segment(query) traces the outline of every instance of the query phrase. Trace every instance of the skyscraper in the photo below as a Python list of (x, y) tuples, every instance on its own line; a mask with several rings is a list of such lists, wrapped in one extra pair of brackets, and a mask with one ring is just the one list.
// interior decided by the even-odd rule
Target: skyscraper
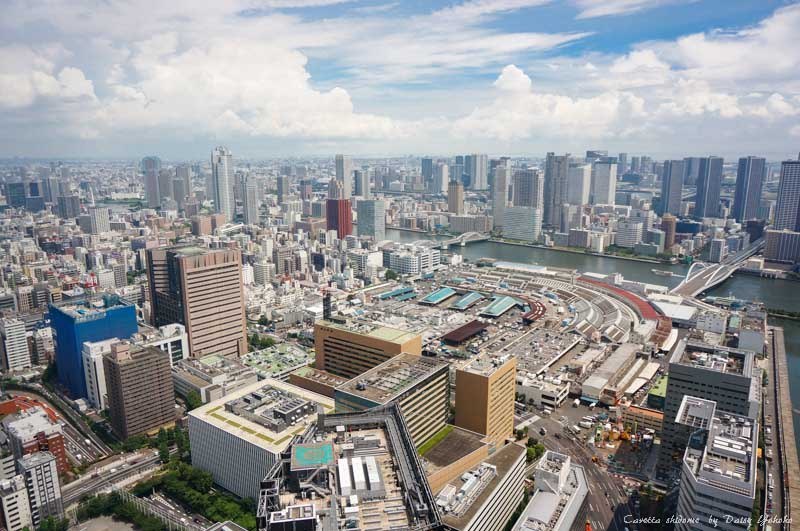
[(242, 184), (243, 214), (243, 220), (246, 225), (257, 225), (259, 222), (259, 216), (260, 202), (258, 196), (258, 188), (254, 177), (248, 175), (244, 180)]
[(8, 371), (17, 371), (29, 368), (31, 367), (31, 359), (27, 341), (25, 325), (22, 320), (13, 318), (4, 318), (0, 320), (0, 356), (3, 370)]
[(147, 249), (147, 270), (153, 319), (155, 327), (178, 322), (186, 327), (190, 351), (193, 358), (215, 353), (222, 356), (241, 356), (247, 352), (246, 329), (243, 294), (241, 252), (237, 249), (212, 250), (193, 246)]
[(455, 422), (456, 426), (485, 435), (499, 448), (504, 444), (506, 439), (513, 435), (517, 359), (510, 356), (503, 364), (495, 365), (491, 360), (477, 359), (462, 369), (456, 370), (456, 395), (455, 399), (456, 411)]
[(569, 162), (569, 154), (558, 156), (551, 152), (546, 155), (543, 191), (543, 207), (544, 225), (549, 226), (554, 226), (559, 224), (560, 220), (560, 211), (563, 204), (567, 202), (567, 181)]
[(352, 212), (351, 199), (326, 199), (326, 225), (328, 230), (336, 230), (338, 239), (343, 239), (347, 236), (353, 233)]
[(684, 163), (684, 176), (683, 181), (685, 185), (690, 186), (697, 184), (700, 176), (700, 166), (702, 163), (703, 158), (697, 157), (686, 157), (683, 159)]
[(233, 160), (231, 152), (226, 148), (221, 146), (214, 149), (212, 153), (211, 168), (212, 166), (211, 181), (213, 189), (209, 195), (213, 198), (214, 204), (215, 212), (225, 214), (226, 219), (231, 223), (235, 218), (234, 175)]
[(680, 160), (669, 160), (664, 162), (662, 178), (660, 207), (657, 213), (662, 216), (666, 213), (676, 215), (680, 215), (680, 210), (682, 198), (682, 194), (684, 170), (684, 161)]
[(464, 191), (464, 187), (460, 180), (452, 179), (448, 185), (448, 212), (458, 215), (463, 215), (465, 212)]
[(442, 194), (447, 192), (449, 180), (449, 168), (447, 164), (443, 163), (438, 163), (434, 168), (433, 178), (431, 186), (431, 192), (435, 194)]
[(353, 173), (352, 162), (350, 156), (339, 154), (335, 155), (335, 166), (336, 178), (342, 185), (342, 199), (350, 199), (352, 195), (352, 171)]
[(739, 159), (734, 200), (731, 216), (739, 222), (757, 218), (757, 214), (761, 198), (763, 185), (766, 173), (766, 162), (764, 158), (749, 156)]
[(695, 217), (701, 218), (712, 217), (717, 217), (719, 211), (720, 191), (722, 175), (723, 159), (719, 157), (711, 156), (699, 159), (697, 171), (697, 195), (695, 205)]
[(484, 154), (473, 154), (469, 156), (469, 163), (467, 166), (468, 173), (470, 177), (470, 190), (484, 190), (488, 189), (488, 156)]
[(665, 237), (665, 242), (664, 247), (666, 253), (670, 253), (672, 247), (675, 243), (675, 238), (677, 223), (677, 218), (667, 212), (662, 218), (661, 229), (664, 233)]
[(32, 454), (28, 454), (17, 460), (17, 471), (24, 477), (27, 488), (33, 526), (37, 529), (43, 521), (49, 517), (60, 519), (64, 512), (56, 461), (55, 457), (50, 452), (37, 452)]
[(509, 182), (510, 168), (505, 165), (495, 167), (495, 176), (492, 191), (492, 213), (494, 220), (494, 227), (499, 229), (502, 228), (505, 211), (508, 204), (508, 186)]
[(57, 197), (57, 213), (60, 218), (65, 219), (77, 218), (80, 214), (80, 208), (81, 208), (79, 195), (74, 194)]
[(169, 355), (154, 347), (137, 348), (128, 343), (121, 342), (112, 345), (111, 352), (103, 357), (110, 423), (115, 434), (120, 440), (154, 431), (175, 421), (174, 389)]
[(141, 169), (144, 175), (145, 195), (145, 202), (148, 208), (153, 208), (158, 207), (160, 203), (159, 190), (159, 184), (158, 180), (161, 169), (161, 160), (157, 157), (153, 156), (149, 156), (142, 159), (141, 164)]
[(180, 207), (184, 205), (186, 198), (192, 195), (191, 171), (189, 166), (185, 164), (177, 166), (175, 170), (175, 180), (182, 182), (179, 185), (173, 181), (173, 197)]
[(355, 195), (362, 197), (365, 199), (369, 199), (371, 195), (370, 182), (370, 172), (368, 168), (354, 171)]
[(600, 159), (592, 164), (591, 189), (591, 203), (597, 205), (601, 204), (610, 205), (615, 204), (616, 198), (617, 163), (613, 160), (604, 160)]
[(592, 169), (590, 164), (578, 163), (570, 164), (568, 169), (567, 180), (567, 195), (566, 202), (573, 205), (584, 205), (589, 204), (590, 197), (591, 179)]
[(513, 175), (513, 206), (528, 207), (541, 209), (543, 206), (543, 199), (544, 183), (540, 173), (537, 169), (532, 168), (516, 169)]
[(433, 159), (428, 157), (421, 158), (421, 175), (425, 183), (429, 182), (433, 176), (433, 168), (434, 166)]
[(367, 199), (363, 199), (358, 201), (357, 205), (358, 231), (359, 236), (365, 236), (373, 238), (376, 242), (386, 239), (385, 230), (385, 204), (383, 200)]
[(277, 187), (277, 198), (278, 204), (282, 204), (286, 199), (288, 195), (289, 191), (289, 178), (286, 174), (278, 176), (276, 181)]
[(774, 227), (777, 230), (787, 229), (793, 231), (800, 231), (800, 160), (790, 160), (782, 162), (781, 168), (780, 181), (778, 191)]

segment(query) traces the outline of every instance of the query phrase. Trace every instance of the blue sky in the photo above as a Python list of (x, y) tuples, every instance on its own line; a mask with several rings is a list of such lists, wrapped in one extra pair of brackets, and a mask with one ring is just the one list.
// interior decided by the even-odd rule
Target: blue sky
[(667, 157), (715, 153), (729, 158), (754, 152), (777, 160), (796, 153), (800, 144), (800, 48), (796, 44), (800, 5), (789, 1), (647, 0), (484, 0), (440, 1), (242, 0), (206, 1), (8, 0), (0, 30), (0, 156), (139, 156), (152, 153), (171, 158), (204, 158), (215, 144), (223, 143), (244, 157), (345, 153), (357, 155), (448, 154), (469, 151), (517, 155), (540, 155), (547, 151), (578, 152), (590, 147)]

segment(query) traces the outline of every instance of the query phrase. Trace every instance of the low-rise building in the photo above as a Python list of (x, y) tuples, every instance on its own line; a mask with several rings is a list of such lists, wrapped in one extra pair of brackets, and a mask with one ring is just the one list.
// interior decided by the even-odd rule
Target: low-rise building
[(174, 364), (172, 368), (172, 377), (176, 393), (186, 398), (191, 392), (196, 392), (204, 404), (219, 399), (240, 388), (257, 382), (258, 378), (254, 371), (236, 360), (214, 355), (210, 355), (202, 358), (191, 358), (182, 360)]
[(517, 393), (523, 395), (526, 403), (539, 408), (547, 408), (554, 409), (560, 407), (567, 399), (569, 392), (569, 382), (563, 382), (555, 383), (551, 381), (535, 379), (525, 377), (518, 381), (516, 389)]
[(636, 406), (629, 406), (622, 411), (622, 419), (625, 429), (630, 433), (639, 433), (651, 430), (656, 437), (660, 437), (663, 424), (663, 413), (657, 410)]

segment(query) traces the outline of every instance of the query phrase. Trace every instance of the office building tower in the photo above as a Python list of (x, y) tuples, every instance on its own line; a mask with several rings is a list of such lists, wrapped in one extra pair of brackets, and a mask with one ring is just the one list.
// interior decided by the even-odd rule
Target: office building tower
[(214, 202), (215, 212), (224, 214), (227, 220), (231, 222), (235, 219), (236, 210), (234, 190), (234, 170), (232, 153), (227, 148), (219, 146), (213, 150), (211, 160), (211, 179), (212, 189), (209, 194)]
[(421, 356), (421, 336), (414, 333), (382, 326), (377, 326), (366, 323), (337, 323), (329, 321), (319, 321), (315, 323), (314, 336), (316, 360), (316, 368), (347, 378), (353, 378), (401, 353), (408, 353)]
[(540, 173), (537, 169), (532, 168), (516, 169), (513, 174), (513, 200), (512, 202), (515, 207), (528, 207), (542, 209), (543, 205), (544, 182)]
[(615, 242), (616, 246), (626, 248), (632, 248), (642, 241), (643, 229), (643, 222), (630, 219), (624, 219), (619, 221), (617, 228), (616, 238)]
[(433, 177), (433, 173), (434, 163), (433, 159), (428, 157), (421, 158), (421, 175), (425, 183), (429, 182)]
[(528, 242), (537, 242), (541, 236), (543, 214), (541, 208), (511, 206), (505, 208), (502, 224), (502, 233), (504, 238)]
[(720, 263), (724, 260), (728, 253), (727, 241), (722, 238), (714, 238), (710, 240), (708, 260), (712, 263)]
[(698, 218), (718, 217), (720, 206), (720, 192), (722, 177), (723, 159), (719, 157), (711, 156), (705, 158), (697, 159), (697, 174), (696, 178), (697, 192), (694, 215)]
[(592, 164), (590, 201), (593, 205), (615, 205), (616, 199), (617, 163), (614, 161), (609, 161), (600, 159)]
[(110, 221), (108, 208), (104, 207), (95, 207), (93, 206), (88, 209), (88, 232), (92, 234), (99, 234), (111, 231), (110, 230)]
[(70, 471), (71, 465), (67, 456), (63, 429), (61, 424), (51, 419), (46, 411), (41, 407), (34, 407), (27, 410), (8, 416), (3, 419), (4, 430), (8, 437), (9, 446), (15, 459), (19, 459), (26, 455), (44, 451), (51, 453), (55, 459), (58, 472), (63, 473)]
[(159, 177), (161, 170), (161, 160), (157, 157), (151, 156), (143, 158), (140, 164), (144, 179), (145, 197), (146, 206), (150, 208), (156, 208), (160, 205), (159, 188)]
[(699, 157), (687, 157), (683, 158), (684, 166), (683, 184), (687, 186), (693, 186), (697, 184), (700, 176), (700, 166), (704, 159)]
[(800, 160), (791, 160), (782, 162), (775, 214), (774, 228), (777, 230), (787, 229), (791, 231), (800, 231)]
[(684, 161), (680, 160), (669, 160), (664, 162), (662, 177), (660, 206), (657, 213), (662, 216), (667, 213), (672, 214), (677, 216), (681, 214), (681, 209), (684, 169)]
[(381, 241), (386, 239), (385, 228), (385, 204), (383, 200), (367, 199), (358, 200), (357, 207), (358, 229), (359, 236), (364, 236), (372, 238), (376, 241)]
[(336, 413), (358, 412), (395, 402), (399, 405), (403, 413), (409, 433), (417, 446), (421, 445), (445, 426), (449, 415), (450, 396), (449, 365), (448, 361), (406, 353), (401, 353), (336, 388), (334, 392)]
[(87, 392), (86, 400), (96, 411), (103, 411), (107, 406), (107, 395), (105, 373), (103, 361), (103, 357), (111, 352), (111, 346), (121, 341), (116, 338), (112, 338), (106, 340), (93, 342), (89, 341), (83, 343), (82, 356)]
[(326, 225), (328, 230), (336, 230), (338, 239), (343, 239), (347, 236), (353, 234), (352, 212), (352, 208), (350, 199), (326, 199)]
[(182, 208), (185, 203), (185, 200), (192, 195), (191, 168), (187, 165), (183, 164), (177, 166), (175, 170), (175, 178), (173, 181), (173, 198)]
[(434, 169), (433, 178), (431, 186), (431, 193), (438, 194), (443, 194), (448, 192), (448, 184), (450, 180), (449, 173), (449, 166), (444, 163), (437, 163)]
[(247, 352), (242, 275), (241, 252), (237, 249), (211, 250), (193, 246), (147, 249), (148, 282), (154, 324), (159, 327), (173, 323), (181, 323), (186, 329), (191, 357), (202, 357), (209, 354), (239, 357)]
[(304, 179), (300, 181), (299, 187), (300, 197), (302, 201), (311, 201), (313, 197), (313, 185), (312, 181)]
[(50, 452), (38, 452), (32, 454), (28, 454), (17, 460), (17, 472), (23, 476), (27, 491), (31, 515), (31, 521), (34, 527), (38, 528), (43, 521), (49, 517), (59, 519), (63, 517), (64, 511), (56, 460)]
[(554, 153), (550, 152), (546, 154), (543, 190), (543, 221), (544, 225), (551, 227), (559, 225), (560, 220), (560, 210), (563, 204), (568, 202), (567, 197), (567, 182), (569, 163), (569, 154), (557, 157)]
[(683, 338), (675, 347), (669, 360), (669, 376), (665, 398), (663, 426), (657, 472), (660, 478), (674, 475), (676, 468), (685, 452), (691, 432), (678, 422), (678, 414), (685, 396), (690, 396), (715, 401), (719, 412), (745, 416), (754, 418), (759, 414), (761, 392), (760, 387), (761, 371), (755, 366), (755, 355), (753, 351), (729, 348), (721, 351), (712, 345), (689, 343)]
[(114, 295), (104, 295), (102, 299), (72, 300), (63, 303), (50, 305), (49, 315), (55, 338), (55, 358), (59, 382), (66, 388), (73, 399), (85, 398), (87, 394), (82, 355), (83, 343), (87, 341), (99, 341), (112, 338), (127, 339), (138, 331), (135, 305)]
[(628, 172), (627, 153), (622, 152), (617, 155), (618, 169), (618, 175), (623, 175)]
[[(286, 175), (281, 175), (276, 178), (277, 192), (277, 201), (279, 205), (285, 201), (288, 196), (289, 192), (289, 177)], [(301, 185), (302, 188), (302, 182)]]
[(494, 227), (501, 230), (504, 222), (505, 210), (508, 205), (508, 192), (510, 172), (510, 167), (503, 165), (495, 167), (495, 175), (492, 190), (492, 213), (494, 220)]
[(152, 347), (139, 348), (127, 343), (120, 342), (111, 346), (111, 352), (105, 355), (103, 359), (108, 397), (108, 406), (110, 423), (115, 435), (123, 441), (133, 436), (154, 433), (160, 428), (175, 423), (174, 389), (169, 357), (160, 350)]
[(24, 529), (32, 529), (33, 525), (27, 491), (23, 475), (14, 475), (0, 481), (0, 528), (9, 531), (21, 531)]
[(351, 157), (347, 155), (337, 154), (335, 157), (335, 172), (336, 180), (339, 181), (342, 186), (342, 192), (341, 199), (350, 199), (352, 195), (352, 177), (353, 167)]
[(453, 179), (448, 185), (448, 212), (457, 215), (462, 215), (465, 213), (466, 209), (464, 194), (464, 187), (461, 181)]
[(766, 162), (764, 158), (750, 156), (739, 158), (734, 201), (730, 216), (740, 223), (752, 219), (756, 219), (761, 199), (763, 185), (766, 174)]
[(592, 169), (591, 165), (582, 163), (574, 163), (569, 165), (567, 176), (567, 183), (566, 187), (567, 191), (566, 203), (579, 206), (589, 204), (591, 187)]
[(6, 204), (13, 208), (22, 208), (25, 206), (26, 190), (25, 182), (11, 182), (5, 184), (5, 190)]
[(74, 194), (61, 196), (57, 197), (57, 213), (60, 218), (65, 219), (70, 219), (77, 218), (80, 214), (81, 208), (79, 195)]
[(713, 529), (715, 520), (722, 529), (746, 531), (753, 528), (750, 522), (756, 498), (759, 429), (755, 418), (719, 411), (717, 402), (685, 395), (675, 420), (691, 433), (681, 460), (681, 475), (675, 529), (679, 531), (691, 531), (697, 529)]
[(470, 177), (470, 190), (488, 190), (488, 156), (484, 154), (473, 154), (469, 156), (469, 164), (467, 164), (465, 158), (465, 164), (467, 172)]
[(174, 199), (174, 192), (173, 187), (174, 173), (167, 169), (163, 169), (159, 172), (158, 179), (158, 186), (159, 206), (163, 206), (165, 201), (165, 200)]
[(247, 177), (242, 184), (243, 223), (247, 225), (255, 225), (259, 224), (259, 216), (260, 204), (257, 184), (254, 177)]
[(764, 258), (770, 261), (781, 262), (792, 264), (800, 262), (800, 231), (785, 230), (765, 230), (765, 239)]
[(353, 175), (355, 186), (355, 195), (367, 199), (371, 197), (370, 174), (370, 170), (367, 168), (359, 170), (354, 170)]
[(455, 401), (456, 411), (455, 422), (456, 426), (484, 435), (499, 448), (513, 435), (516, 380), (516, 358), (510, 357), (504, 361), (480, 358), (473, 361), (461, 369), (456, 369), (456, 397)]
[(32, 365), (27, 339), (25, 325), (22, 320), (8, 317), (0, 319), (0, 356), (2, 363), (2, 367), (4, 371), (20, 371), (31, 367)]
[(60, 184), (59, 179), (51, 175), (43, 179), (42, 183), (43, 185), (43, 192), (45, 201), (49, 203), (54, 204), (57, 202), (57, 198), (61, 195), (61, 188)]

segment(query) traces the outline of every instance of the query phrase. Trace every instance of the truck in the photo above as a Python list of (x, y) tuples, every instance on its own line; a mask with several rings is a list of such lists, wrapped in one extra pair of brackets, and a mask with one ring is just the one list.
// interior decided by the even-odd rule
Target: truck
[(581, 433), (581, 428), (577, 425), (572, 425), (570, 429), (573, 433), (577, 435)]
[(579, 426), (582, 428), (584, 428), (588, 429), (592, 427), (592, 423), (590, 421), (586, 420), (582, 420), (579, 422)]
[(576, 408), (580, 405), (580, 399), (576, 398), (573, 402), (573, 407), (577, 407)]

